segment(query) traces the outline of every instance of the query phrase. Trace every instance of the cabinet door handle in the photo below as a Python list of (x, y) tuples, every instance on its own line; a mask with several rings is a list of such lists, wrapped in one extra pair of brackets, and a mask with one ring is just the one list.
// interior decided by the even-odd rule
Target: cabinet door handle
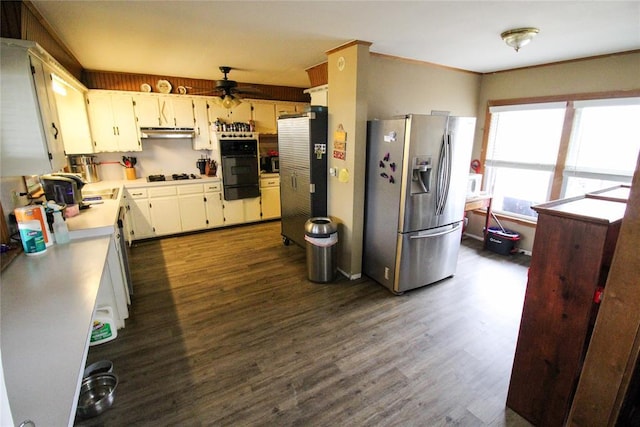
[(113, 134), (116, 135), (117, 135), (116, 130), (116, 126), (113, 126)]
[(57, 138), (59, 132), (55, 124), (56, 123), (52, 123), (52, 128), (53, 128), (55, 132), (54, 133), (54, 139), (58, 139)]

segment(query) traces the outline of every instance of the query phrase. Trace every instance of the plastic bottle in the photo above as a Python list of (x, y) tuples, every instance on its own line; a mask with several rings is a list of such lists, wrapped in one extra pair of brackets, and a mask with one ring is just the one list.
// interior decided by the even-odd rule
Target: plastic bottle
[(70, 241), (69, 231), (66, 223), (62, 217), (62, 212), (58, 210), (53, 213), (54, 218), (53, 227), (55, 239), (57, 244), (64, 244)]

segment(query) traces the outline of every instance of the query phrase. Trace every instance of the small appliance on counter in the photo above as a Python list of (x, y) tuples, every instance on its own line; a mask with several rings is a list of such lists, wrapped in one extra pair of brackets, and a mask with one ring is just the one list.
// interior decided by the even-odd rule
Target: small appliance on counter
[(279, 152), (273, 149), (266, 152), (266, 156), (261, 154), (260, 161), (260, 167), (261, 171), (268, 173), (279, 173)]
[(48, 175), (42, 175), (41, 178), (43, 189), (47, 200), (52, 200), (61, 205), (78, 205), (81, 209), (87, 207), (83, 203), (83, 199), (81, 190), (85, 183), (78, 175), (69, 173), (56, 173)]
[(98, 164), (95, 160), (96, 156), (92, 155), (70, 155), (68, 158), (71, 172), (80, 174), (87, 183), (93, 183), (101, 181), (98, 174)]
[(279, 173), (279, 156), (277, 155), (269, 156), (264, 156), (260, 158), (261, 164), (261, 170), (268, 173)]

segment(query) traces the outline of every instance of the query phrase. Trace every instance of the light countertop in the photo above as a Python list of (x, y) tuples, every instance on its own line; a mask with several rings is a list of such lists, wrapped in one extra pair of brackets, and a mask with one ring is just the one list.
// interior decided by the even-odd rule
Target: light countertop
[(15, 425), (30, 418), (38, 426), (60, 426), (73, 424), (81, 380), (87, 357), (91, 326), (98, 291), (111, 237), (104, 237), (76, 240), (68, 244), (50, 246), (45, 253), (34, 256), (20, 255), (2, 274), (0, 317), (1, 321), (0, 340), (2, 351), (2, 363), (7, 392)]
[(118, 196), (82, 210), (79, 214), (66, 220), (72, 241), (67, 244), (50, 246), (44, 253), (34, 256), (19, 255), (2, 273), (0, 292), (0, 339), (4, 379), (14, 421), (17, 425), (29, 418), (38, 426), (52, 426), (73, 425), (80, 385), (88, 351), (92, 319), (111, 238), (117, 226), (118, 212), (122, 203), (125, 188), (132, 188), (219, 182), (219, 178), (205, 177), (197, 180), (171, 181), (149, 183), (144, 179), (125, 181), (104, 181), (84, 185), (87, 193), (91, 191), (118, 188)]

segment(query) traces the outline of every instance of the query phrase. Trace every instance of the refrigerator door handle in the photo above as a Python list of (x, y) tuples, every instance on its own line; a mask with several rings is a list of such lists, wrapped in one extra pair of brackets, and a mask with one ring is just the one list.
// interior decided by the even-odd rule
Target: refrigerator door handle
[(437, 186), (436, 199), (436, 215), (441, 215), (444, 211), (445, 206), (447, 201), (450, 181), (450, 177), (452, 165), (451, 140), (449, 133), (443, 136), (440, 154)]
[(423, 235), (418, 235), (410, 236), (410, 239), (420, 239), (436, 237), (448, 234), (458, 230), (461, 226), (461, 225), (460, 221), (456, 226), (448, 230), (436, 233)]

